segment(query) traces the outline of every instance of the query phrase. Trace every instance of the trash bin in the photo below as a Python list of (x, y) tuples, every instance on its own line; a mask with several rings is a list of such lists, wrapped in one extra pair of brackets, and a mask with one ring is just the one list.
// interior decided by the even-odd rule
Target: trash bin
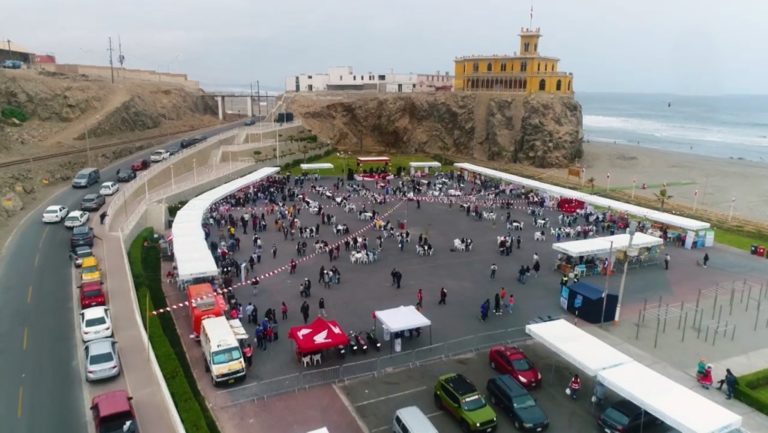
[(402, 348), (402, 339), (400, 338), (395, 338), (394, 341), (394, 351), (397, 353), (401, 352)]
[(750, 250), (750, 254), (752, 255), (756, 255), (757, 253), (758, 245), (754, 244), (752, 244)]
[(757, 247), (757, 255), (761, 257), (764, 257), (766, 254), (766, 250), (765, 246), (761, 246), (763, 245)]

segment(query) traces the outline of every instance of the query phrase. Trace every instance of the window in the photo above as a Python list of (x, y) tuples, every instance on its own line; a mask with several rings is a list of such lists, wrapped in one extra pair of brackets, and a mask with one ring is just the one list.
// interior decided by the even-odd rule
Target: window
[(487, 72), (492, 72), (492, 63), (490, 62), (488, 62), (486, 68)]
[(384, 81), (386, 80), (386, 76), (384, 75), (379, 75), (378, 78), (379, 81)]
[(466, 63), (463, 63), (463, 73), (466, 73)]
[(514, 72), (514, 62), (511, 62), (510, 65), (510, 72)]
[(310, 81), (312, 79), (312, 75), (308, 75), (307, 77)]
[(541, 70), (541, 63), (537, 63), (537, 72), (540, 72)]
[(507, 70), (507, 63), (501, 63), (501, 72), (506, 72)]
[(548, 63), (546, 63), (544, 64), (545, 68), (544, 69), (546, 73), (548, 70)]
[(544, 91), (546, 88), (546, 81), (543, 79), (542, 78), (539, 82), (539, 91)]
[(357, 76), (353, 75), (353, 81), (356, 81)]
[(524, 45), (524, 52), (529, 52), (529, 42), (525, 42)]
[(339, 77), (339, 81), (343, 81), (343, 76), (340, 75)]
[(521, 64), (521, 72), (527, 72), (527, 63), (526, 61), (522, 61)]
[(475, 73), (477, 73), (479, 70), (479, 66), (477, 62), (474, 62), (473, 64), (473, 68), (472, 72)]
[(527, 89), (527, 79), (523, 79), (522, 87), (523, 89)]
[(537, 52), (538, 51), (538, 47), (537, 43), (535, 44), (534, 45), (534, 52)]
[(556, 91), (561, 91), (561, 80), (558, 79), (556, 83)]
[(395, 421), (401, 433), (410, 433), (407, 427), (402, 421), (399, 416), (395, 416)]
[(571, 91), (571, 83), (572, 82), (568, 81), (567, 88), (568, 91)]

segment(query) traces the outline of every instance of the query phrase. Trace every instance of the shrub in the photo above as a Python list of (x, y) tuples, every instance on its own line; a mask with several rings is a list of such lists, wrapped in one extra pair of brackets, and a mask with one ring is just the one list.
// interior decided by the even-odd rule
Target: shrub
[(768, 387), (768, 369), (764, 369), (745, 375), (738, 377), (738, 380), (735, 391), (735, 397), (747, 405), (764, 414), (768, 415), (768, 392), (758, 392), (757, 388), (764, 388)]
[(0, 114), (3, 118), (8, 119), (15, 119), (21, 122), (26, 122), (29, 118), (26, 112), (22, 109), (18, 107), (12, 106), (5, 106), (1, 111), (0, 109)]

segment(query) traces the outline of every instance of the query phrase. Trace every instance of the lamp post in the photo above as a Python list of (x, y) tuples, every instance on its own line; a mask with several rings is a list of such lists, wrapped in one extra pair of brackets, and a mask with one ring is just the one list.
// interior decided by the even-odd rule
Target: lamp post
[(694, 193), (694, 197), (693, 212), (696, 212), (697, 208), (698, 190), (695, 190)]
[(601, 319), (600, 318), (601, 327), (603, 326), (607, 301), (608, 289), (610, 272), (612, 260), (613, 248), (613, 242), (611, 239), (610, 244), (608, 261), (608, 265), (606, 268), (606, 274), (605, 285), (603, 293), (603, 301)]
[(627, 256), (625, 260), (624, 267), (620, 284), (617, 306), (615, 317), (614, 321), (618, 322), (620, 318), (620, 314), (623, 295), (628, 267), (629, 257), (631, 253), (632, 249), (632, 243), (637, 227), (637, 222), (631, 222), (628, 230), (630, 235), (628, 244), (627, 249)]
[(632, 188), (631, 199), (634, 199), (635, 193), (636, 184), (637, 180), (635, 179), (633, 179), (632, 184), (633, 182)]
[(733, 211), (735, 203), (736, 197), (732, 197), (729, 213), (728, 222), (731, 222)]
[(610, 184), (611, 175), (610, 172), (608, 172), (606, 178), (607, 176), (606, 192), (609, 192)]

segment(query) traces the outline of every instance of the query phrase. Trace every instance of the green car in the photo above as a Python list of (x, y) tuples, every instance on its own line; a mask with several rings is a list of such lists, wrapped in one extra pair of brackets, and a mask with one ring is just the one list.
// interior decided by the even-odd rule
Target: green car
[(496, 414), (492, 408), (487, 405), (484, 398), (478, 391), (476, 386), (461, 374), (448, 374), (440, 377), (434, 388), (434, 399), (438, 408), (444, 409), (461, 422), (462, 429), (466, 432), (472, 431), (481, 432), (491, 432), (496, 428), (497, 424)]

